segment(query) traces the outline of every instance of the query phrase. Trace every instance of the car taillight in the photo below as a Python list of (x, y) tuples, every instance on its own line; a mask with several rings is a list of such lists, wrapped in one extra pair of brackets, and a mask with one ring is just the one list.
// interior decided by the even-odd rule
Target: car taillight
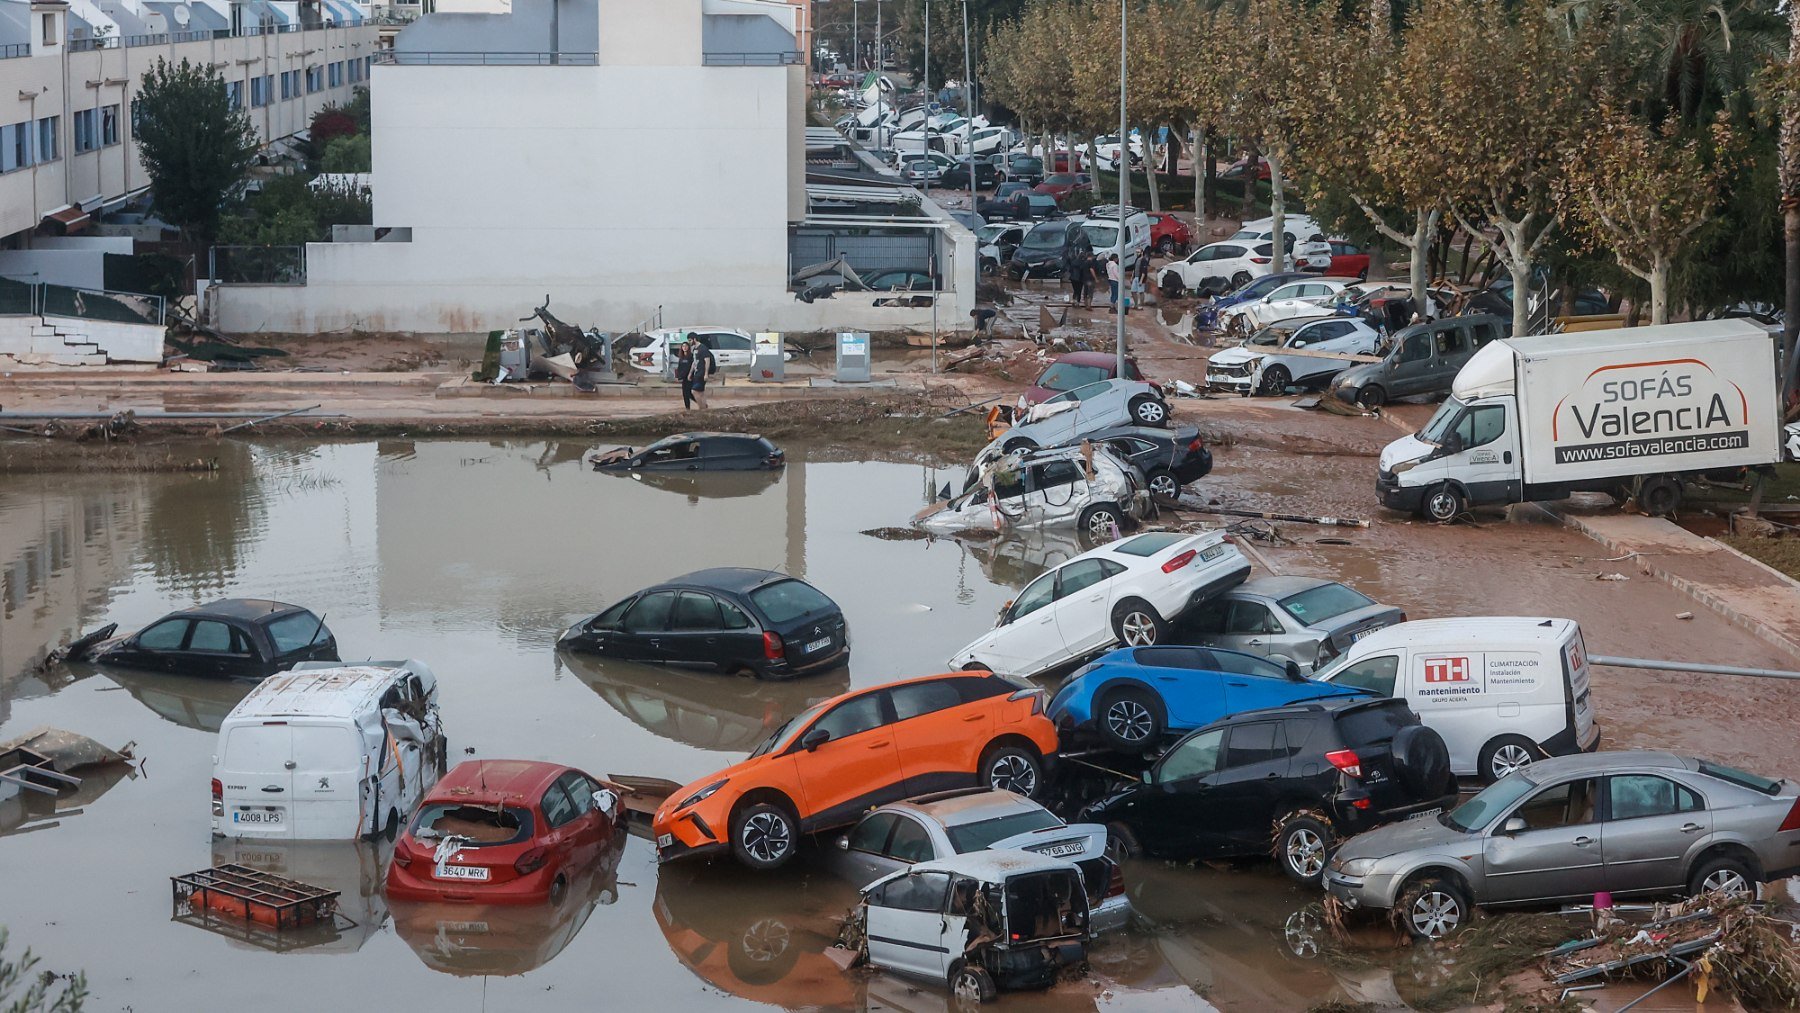
[(784, 646), (780, 636), (771, 631), (765, 631), (763, 635), (763, 647), (765, 658), (772, 661), (781, 660), (784, 655)]
[(212, 815), (216, 817), (223, 817), (222, 793), (222, 782), (215, 777), (211, 782), (211, 807)]
[(547, 852), (544, 847), (533, 847), (523, 854), (514, 862), (514, 869), (517, 874), (523, 876), (542, 868), (545, 863)]
[(1197, 555), (1197, 550), (1189, 549), (1179, 554), (1162, 564), (1161, 568), (1164, 573), (1172, 573), (1188, 565)]
[(1795, 803), (1779, 828), (1777, 832), (1784, 832), (1800, 830), (1800, 799), (1796, 799)]
[(211, 795), (214, 800), (222, 800), (222, 784), (219, 779), (215, 778), (211, 780)]
[(1109, 898), (1125, 894), (1125, 883), (1122, 868), (1115, 864), (1112, 869), (1111, 874), (1105, 896)]
[(1408, 621), (1407, 613), (1401, 612), (1398, 618), (1398, 622), (1403, 623)]
[(1255, 264), (1267, 264), (1271, 262), (1271, 258), (1252, 257), (1249, 261)]
[(1033, 716), (1044, 714), (1044, 701), (1047, 694), (1042, 688), (1036, 687), (1018, 689), (1009, 696), (1009, 702), (1014, 702), (1030, 698)]
[(393, 862), (403, 868), (409, 867), (412, 863), (413, 857), (410, 848), (403, 839), (395, 848), (392, 856)]
[(1339, 750), (1326, 753), (1325, 757), (1328, 762), (1341, 771), (1354, 778), (1360, 778), (1362, 773), (1359, 756), (1352, 750)]
[(1229, 534), (1221, 535), (1221, 543), (1228, 544), (1235, 544), (1236, 539), (1234, 535)]
[(1197, 453), (1205, 449), (1204, 438), (1197, 437), (1190, 442), (1187, 448), (1190, 453)]

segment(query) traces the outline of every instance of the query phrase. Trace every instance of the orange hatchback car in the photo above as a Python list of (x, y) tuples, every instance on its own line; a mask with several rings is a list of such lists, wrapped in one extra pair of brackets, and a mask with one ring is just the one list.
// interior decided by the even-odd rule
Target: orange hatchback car
[(850, 824), (869, 808), (921, 794), (976, 785), (1030, 795), (1038, 791), (1057, 746), (1056, 728), (1044, 715), (1045, 691), (1025, 682), (986, 672), (960, 672), (904, 681), (845, 694), (823, 702), (783, 724), (745, 761), (681, 787), (657, 811), (652, 825), (660, 861), (729, 850), (752, 869), (774, 869), (792, 858), (799, 836)]

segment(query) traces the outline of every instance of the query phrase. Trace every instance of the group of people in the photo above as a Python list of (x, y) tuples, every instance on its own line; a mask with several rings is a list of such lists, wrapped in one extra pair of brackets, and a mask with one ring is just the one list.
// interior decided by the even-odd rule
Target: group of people
[(706, 394), (707, 379), (718, 371), (716, 358), (704, 341), (697, 338), (691, 338), (675, 346), (676, 360), (673, 369), (675, 378), (680, 382), (685, 409), (692, 409), (697, 404), (701, 410), (709, 410), (709, 405)]
[(1121, 266), (1117, 253), (1111, 253), (1102, 258), (1086, 247), (1073, 248), (1065, 257), (1063, 276), (1071, 290), (1071, 303), (1090, 309), (1098, 283), (1105, 281), (1109, 286), (1109, 312), (1128, 311), (1133, 300), (1147, 291), (1150, 274), (1150, 259), (1147, 252), (1139, 256), (1136, 265), (1128, 272)]

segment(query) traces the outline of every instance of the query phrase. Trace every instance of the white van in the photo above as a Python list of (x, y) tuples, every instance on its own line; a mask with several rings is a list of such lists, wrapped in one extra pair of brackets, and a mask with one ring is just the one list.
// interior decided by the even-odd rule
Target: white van
[[(1096, 255), (1103, 258), (1118, 248), (1120, 213), (1117, 205), (1103, 205), (1092, 208), (1087, 215), (1072, 219), (1082, 230)], [(1125, 253), (1121, 263), (1126, 272), (1134, 270), (1139, 256), (1148, 256), (1151, 243), (1151, 233), (1154, 223), (1144, 211), (1134, 207), (1127, 207), (1124, 213), (1125, 231)]]
[(434, 675), (418, 660), (343, 665), (307, 662), (265, 680), (233, 709), (221, 725), (218, 752), (213, 758), (212, 831), (218, 836), (302, 840), (343, 840), (380, 832), (399, 823), (441, 774), (446, 756)]
[(1453, 773), (1476, 776), (1489, 783), (1543, 756), (1595, 751), (1601, 735), (1591, 703), (1587, 655), (1578, 623), (1563, 618), (1472, 617), (1405, 622), (1370, 632), (1314, 677), (1320, 680), (1365, 688), (1382, 695), (1401, 697), (1447, 744)]

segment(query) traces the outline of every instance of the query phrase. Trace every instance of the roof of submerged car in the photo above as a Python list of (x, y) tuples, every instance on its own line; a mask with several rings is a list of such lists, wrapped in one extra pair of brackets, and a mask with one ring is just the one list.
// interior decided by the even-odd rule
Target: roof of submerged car
[(960, 793), (955, 797), (916, 802), (905, 801), (892, 805), (891, 809), (917, 813), (934, 820), (947, 827), (960, 826), (1021, 813), (1039, 811), (1044, 807), (1026, 798), (1008, 791), (979, 791)]
[(180, 610), (175, 615), (210, 616), (247, 620), (256, 620), (288, 612), (307, 611), (301, 607), (272, 600), (243, 598), (239, 599), (222, 599)]
[(697, 586), (737, 592), (747, 592), (760, 586), (794, 578), (780, 571), (739, 567), (720, 567), (700, 570), (670, 579), (656, 586)]
[(493, 803), (507, 801), (521, 801), (527, 804), (536, 802), (548, 786), (567, 768), (562, 765), (537, 761), (490, 759), (463, 761), (442, 777), (426, 798), (426, 802), (456, 802)]

